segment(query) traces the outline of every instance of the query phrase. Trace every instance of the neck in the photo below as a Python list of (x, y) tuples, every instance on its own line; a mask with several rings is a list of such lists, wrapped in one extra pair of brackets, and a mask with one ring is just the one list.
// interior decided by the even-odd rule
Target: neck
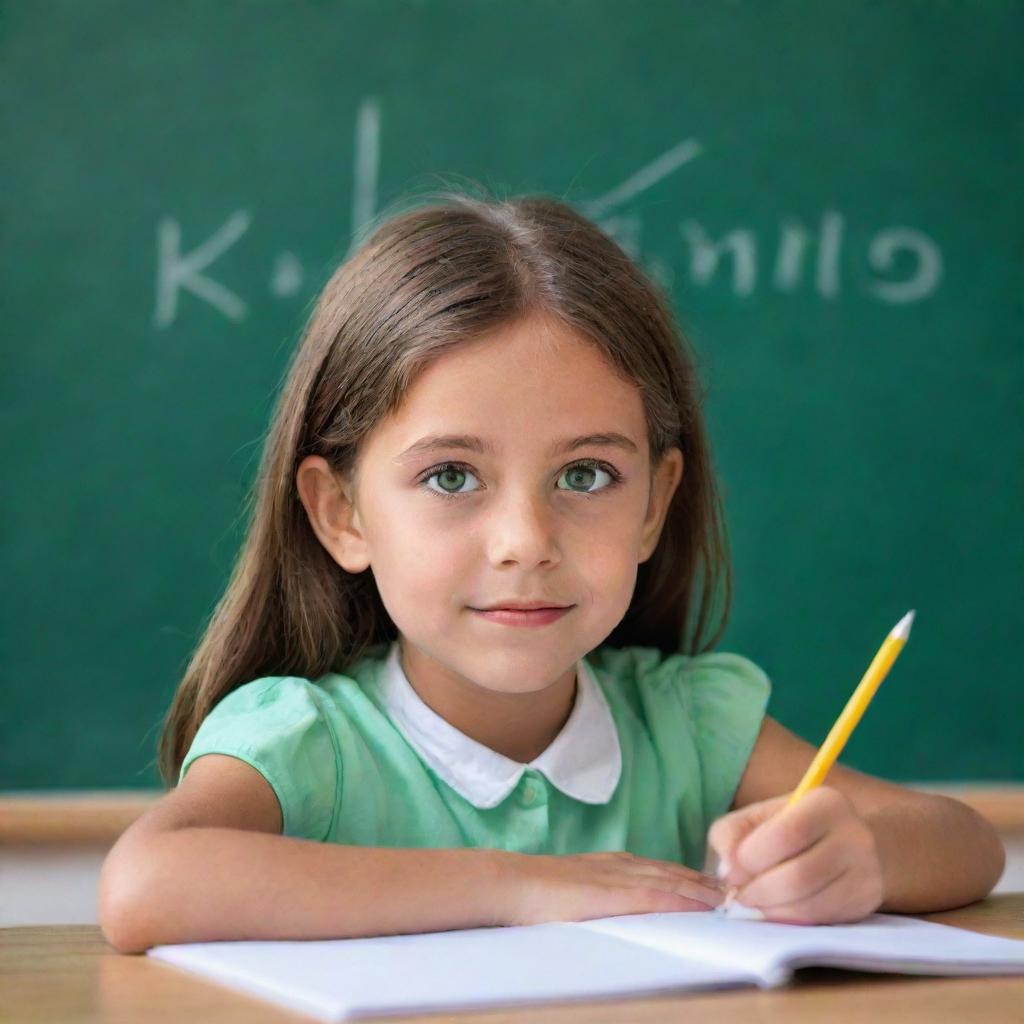
[(557, 681), (541, 690), (527, 693), (504, 693), (486, 689), (447, 670), (433, 661), (422, 666), (414, 656), (412, 666), (403, 647), (401, 664), (407, 678), (418, 696), (434, 711), (460, 732), (492, 750), (520, 763), (530, 763), (548, 748), (567, 722), (575, 702), (577, 686), (575, 665), (570, 667)]

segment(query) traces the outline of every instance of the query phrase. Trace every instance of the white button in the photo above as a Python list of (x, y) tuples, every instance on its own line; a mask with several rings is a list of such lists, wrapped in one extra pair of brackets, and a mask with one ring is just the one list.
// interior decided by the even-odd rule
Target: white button
[(536, 789), (532, 786), (528, 785), (524, 790), (523, 799), (526, 804), (532, 804), (536, 796)]

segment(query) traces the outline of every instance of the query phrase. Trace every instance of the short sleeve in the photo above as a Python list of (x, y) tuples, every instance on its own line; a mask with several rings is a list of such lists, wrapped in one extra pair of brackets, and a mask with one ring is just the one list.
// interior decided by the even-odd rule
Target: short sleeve
[(729, 810), (761, 728), (771, 691), (771, 683), (765, 672), (750, 659), (736, 653), (711, 652), (688, 659), (684, 690), (693, 727), (693, 734), (701, 767), (703, 809), (705, 821), (709, 824)]
[(179, 775), (179, 784), (192, 763), (201, 755), (213, 753), (226, 754), (244, 761), (261, 773), (275, 792), (281, 807), (284, 835), (324, 841), (330, 832), (340, 788), (340, 761), (335, 734), (322, 706), (326, 696), (310, 681), (299, 677), (266, 677), (241, 685), (221, 699), (204, 719), (183, 761)]

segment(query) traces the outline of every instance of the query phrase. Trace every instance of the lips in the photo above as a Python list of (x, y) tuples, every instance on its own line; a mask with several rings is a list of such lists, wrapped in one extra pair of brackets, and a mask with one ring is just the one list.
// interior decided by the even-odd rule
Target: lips
[(533, 611), (538, 610), (565, 609), (571, 606), (549, 601), (542, 601), (520, 602), (509, 601), (496, 603), (495, 605), (476, 608), (473, 610), (484, 611), (509, 610), (510, 611)]
[(496, 605), (473, 610), (486, 611), (509, 611), (524, 612), (546, 610), (564, 610), (571, 606), (544, 604), (518, 605), (509, 605)]
[(567, 614), (574, 606), (555, 607), (551, 606), (540, 606), (529, 609), (500, 607), (485, 609), (472, 609), (481, 619), (497, 624), (507, 626), (523, 626), (530, 627), (545, 626), (557, 621)]

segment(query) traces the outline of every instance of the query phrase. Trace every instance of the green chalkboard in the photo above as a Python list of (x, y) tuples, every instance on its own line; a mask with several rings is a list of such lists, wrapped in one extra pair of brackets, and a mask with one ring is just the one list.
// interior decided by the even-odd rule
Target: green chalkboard
[(1024, 780), (1021, 616), (1024, 593), (1024, 359), (1022, 353), (1024, 6), (1015, 2), (669, 2), (428, 0), (340, 2), (52, 2), (0, 6), (0, 89), (2, 93), (3, 485), (0, 789), (155, 788), (157, 731), (203, 623), (221, 593), (244, 529), (243, 505), (281, 374), (317, 290), (372, 216), (394, 200), (463, 175), (501, 193), (557, 194), (602, 224), (665, 286), (699, 356), (737, 578), (733, 616), (719, 649), (740, 651), (763, 665), (775, 684), (770, 713), (818, 743), (890, 628), (912, 607), (918, 613), (910, 641), (847, 749), (847, 764), (903, 781)]

